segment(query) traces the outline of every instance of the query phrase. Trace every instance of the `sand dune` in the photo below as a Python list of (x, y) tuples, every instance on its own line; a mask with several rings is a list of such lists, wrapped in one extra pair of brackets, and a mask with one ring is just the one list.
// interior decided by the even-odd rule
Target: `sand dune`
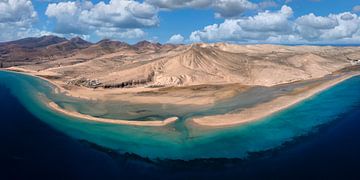
[(246, 85), (255, 85), (270, 86), (278, 84), (321, 77), (349, 65), (349, 62), (345, 59), (341, 60), (328, 58), (309, 52), (297, 54), (289, 50), (288, 53), (283, 52), (282, 48), (273, 50), (277, 52), (264, 55), (260, 53), (256, 55), (247, 54), (241, 51), (235, 53), (236, 48), (231, 51), (224, 51), (216, 47), (195, 44), (187, 47), (187, 48), (172, 56), (166, 56), (146, 62), (137, 62), (136, 66), (125, 65), (129, 68), (123, 69), (119, 68), (97, 78), (105, 86), (112, 87), (135, 86), (147, 86), (151, 85), (158, 86), (182, 86), (203, 84), (230, 83), (240, 83)]

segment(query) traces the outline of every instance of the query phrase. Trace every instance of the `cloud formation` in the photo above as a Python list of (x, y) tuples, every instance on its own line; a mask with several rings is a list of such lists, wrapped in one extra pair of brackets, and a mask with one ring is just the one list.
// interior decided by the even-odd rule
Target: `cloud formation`
[(337, 20), (334, 18), (327, 17), (317, 16), (312, 13), (310, 13), (310, 14), (299, 17), (296, 21), (296, 28), (299, 33), (303, 38), (311, 41), (312, 40), (316, 40), (323, 32), (323, 31), (331, 29), (339, 25)]
[[(202, 28), (193, 31), (186, 41), (182, 35), (176, 34), (169, 38), (168, 42), (173, 43), (193, 42), (202, 41), (208, 42), (223, 41), (257, 43), (360, 43), (360, 37), (360, 5), (354, 6), (351, 12), (346, 12), (324, 16), (318, 16), (314, 12), (297, 17), (293, 17), (293, 9), (288, 5), (284, 5), (278, 10), (262, 10), (270, 7), (275, 8), (280, 1), (270, 0), (253, 1), (249, 0), (145, 0), (141, 1), (135, 0), (113, 0), (105, 1), (101, 0), (96, 3), (92, 1), (59, 0), (43, 0), (49, 3), (45, 12), (36, 12), (31, 0), (0, 0), (0, 41), (17, 39), (25, 37), (51, 34), (68, 37), (73, 36), (81, 36), (95, 40), (99, 38), (107, 38), (128, 40), (133, 39), (138, 40), (147, 37), (146, 28), (159, 27), (160, 21), (158, 16), (160, 11), (174, 10), (183, 8), (204, 9), (215, 13), (215, 17), (223, 18), (222, 23), (211, 24)], [(38, 16), (43, 20), (43, 14), (49, 17), (48, 21), (38, 22)], [(160, 36), (160, 40), (165, 40), (159, 34), (149, 31), (150, 36)], [(286, 0), (282, 2), (293, 4), (297, 1)], [(249, 9), (254, 11), (245, 14)], [(48, 32), (50, 27), (53, 32)]]
[(176, 35), (171, 36), (167, 42), (168, 43), (176, 44), (180, 44), (183, 43), (184, 39), (184, 37), (183, 36), (179, 34), (174, 34)]
[(31, 0), (2, 0), (0, 3), (0, 40), (8, 40), (28, 36), (30, 31), (32, 27), (32, 23), (37, 20), (37, 14), (33, 7)]
[(70, 2), (72, 1), (65, 2), (53, 3), (49, 4), (45, 13), (48, 17), (56, 19), (56, 25), (55, 32), (65, 34), (73, 33), (76, 34), (89, 34), (94, 33), (100, 37), (125, 38), (137, 38), (143, 36), (145, 33), (140, 28), (154, 27), (159, 24), (159, 20), (157, 14), (159, 10), (155, 7), (146, 3), (142, 3), (131, 0), (127, 1), (119, 0), (110, 0), (110, 2), (106, 3), (102, 1), (96, 4), (89, 1), (79, 2)]
[(212, 1), (210, 0), (146, 0), (147, 3), (151, 4), (163, 9), (171, 9), (188, 8), (205, 8), (209, 7), (212, 3)]
[(250, 10), (258, 8), (258, 5), (255, 4), (250, 2), (247, 0), (216, 0), (212, 3), (211, 7), (212, 6), (216, 12), (215, 16), (217, 17), (221, 17), (225, 18), (234, 17), (238, 16), (247, 10)]
[(280, 34), (284, 35), (292, 32), (292, 26), (289, 20), (293, 13), (292, 9), (287, 6), (283, 6), (279, 11), (273, 12), (267, 11), (258, 13), (257, 15), (253, 16), (236, 19), (226, 19), (223, 23), (219, 24), (215, 24), (207, 26), (202, 30), (198, 30), (191, 33), (190, 38), (191, 41), (237, 41), (260, 40), (265, 40), (272, 36)]
[[(204, 8), (211, 8), (215, 10), (215, 16), (218, 17), (228, 18), (235, 17), (240, 15), (247, 10), (252, 10), (258, 8), (258, 5), (247, 0), (146, 0), (146, 2), (162, 9), (170, 9), (189, 8), (193, 8), (197, 9)], [(265, 5), (269, 5), (269, 3), (265, 3), (267, 4), (262, 4)]]
[(289, 7), (285, 5), (278, 11), (272, 12), (269, 11), (261, 12), (254, 16), (238, 18), (239, 19), (226, 19), (222, 24), (215, 24), (204, 27), (204, 29), (192, 32), (190, 36), (190, 40), (195, 42), (202, 41), (208, 42), (221, 41), (250, 42), (289, 43), (334, 43), (339, 42), (343, 43), (360, 41), (360, 18), (355, 14), (347, 12), (336, 14), (331, 14), (327, 16), (317, 16), (312, 13), (293, 19), (292, 15), (294, 11)]

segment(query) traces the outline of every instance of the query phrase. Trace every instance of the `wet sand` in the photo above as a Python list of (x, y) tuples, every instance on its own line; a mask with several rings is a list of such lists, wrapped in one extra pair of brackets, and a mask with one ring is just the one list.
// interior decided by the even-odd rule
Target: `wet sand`
[(179, 119), (176, 117), (171, 117), (164, 120), (151, 120), (153, 121), (139, 120), (133, 121), (127, 120), (111, 119), (94, 117), (92, 116), (79, 113), (80, 112), (66, 110), (60, 107), (55, 103), (53, 102), (49, 102), (48, 105), (50, 108), (59, 112), (70, 116), (84, 119), (92, 121), (105, 123), (118, 124), (130, 125), (139, 126), (164, 126), (174, 122)]

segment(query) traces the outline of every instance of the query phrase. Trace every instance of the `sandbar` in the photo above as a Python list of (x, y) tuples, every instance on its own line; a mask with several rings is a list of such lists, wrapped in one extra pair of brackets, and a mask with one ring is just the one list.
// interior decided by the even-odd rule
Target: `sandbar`
[(59, 112), (70, 116), (84, 119), (92, 121), (105, 123), (116, 124), (130, 125), (137, 126), (164, 126), (174, 122), (179, 118), (175, 117), (171, 117), (164, 120), (153, 120), (149, 121), (143, 120), (144, 121), (138, 120), (135, 121), (114, 119), (102, 118), (94, 117), (92, 116), (79, 113), (80, 112), (66, 110), (60, 107), (55, 103), (53, 102), (49, 102), (48, 105), (50, 108)]

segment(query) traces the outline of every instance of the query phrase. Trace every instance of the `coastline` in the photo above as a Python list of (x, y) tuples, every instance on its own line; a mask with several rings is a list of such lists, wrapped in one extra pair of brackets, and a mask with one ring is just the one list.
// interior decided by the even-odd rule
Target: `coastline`
[[(353, 73), (345, 73), (336, 78), (307, 89), (306, 88), (297, 93), (288, 95), (284, 95), (274, 99), (269, 102), (263, 103), (251, 108), (246, 109), (238, 113), (207, 116), (194, 118), (192, 118), (186, 122), (193, 126), (210, 127), (222, 127), (233, 126), (251, 122), (259, 120), (265, 117), (290, 107), (327, 89), (355, 76), (360, 75), (360, 73), (351, 72)], [(173, 117), (162, 120), (142, 121), (138, 120), (131, 121), (129, 120), (111, 119), (94, 117), (89, 115), (78, 113), (80, 112), (66, 110), (60, 107), (54, 102), (46, 102), (48, 107), (56, 111), (70, 116), (88, 120), (98, 122), (129, 125), (140, 126), (165, 126), (178, 120), (178, 117)], [(12, 72), (16, 72), (35, 77), (40, 78), (54, 85), (59, 90), (67, 95), (69, 95), (70, 90), (67, 90), (51, 80), (40, 76), (50, 74), (37, 74), (37, 72), (32, 72), (22, 68), (15, 67), (6, 69)], [(172, 101), (176, 105), (175, 99), (168, 99), (168, 101)]]
[[(188, 88), (181, 87), (173, 88), (165, 88), (166, 90), (159, 88), (152, 88), (140, 87), (116, 89), (104, 89), (100, 88), (96, 89), (91, 89), (83, 87), (76, 87), (66, 88), (66, 84), (61, 81), (46, 78), (45, 76), (57, 76), (57, 74), (51, 71), (44, 70), (39, 72), (19, 67), (9, 67), (2, 70), (28, 75), (39, 78), (48, 82), (56, 87), (54, 90), (56, 94), (60, 92), (68, 96), (88, 100), (105, 100), (124, 101), (139, 104), (166, 104), (179, 105), (202, 106), (210, 106), (218, 101), (233, 97), (235, 95), (248, 89), (250, 87), (238, 84), (229, 84), (203, 85), (199, 85)], [(192, 88), (209, 89), (209, 90), (192, 91)]]
[[(178, 120), (178, 118), (176, 117), (171, 117), (164, 120), (153, 120), (149, 121), (133, 120), (135, 121), (125, 120), (115, 119), (101, 118), (90, 116), (91, 115), (82, 114), (78, 112), (66, 110), (60, 107), (54, 102), (48, 100), (47, 102), (43, 101), (47, 106), (48, 107), (53, 110), (66, 115), (91, 121), (98, 122), (114, 124), (126, 125), (141, 126), (165, 126), (174, 122)], [(14, 67), (16, 68), (8, 68), (3, 70), (9, 71), (14, 73), (18, 73), (31, 76), (37, 78), (39, 78), (48, 82), (53, 85), (57, 88), (62, 92), (68, 91), (64, 89), (64, 88), (48, 79), (42, 77), (37, 74), (35, 74), (36, 72), (29, 71), (25, 69)], [(56, 88), (55, 91), (57, 91)]]
[(317, 86), (296, 94), (292, 95), (287, 95), (281, 96), (269, 102), (263, 103), (251, 108), (246, 109), (238, 113), (230, 114), (219, 115), (207, 116), (189, 119), (188, 123), (193, 126), (214, 127), (224, 127), (238, 125), (251, 122), (256, 121), (288, 108), (301, 102), (319, 93), (340, 83), (353, 77), (360, 75), (360, 73), (350, 73), (329, 81), (321, 84)]
[(48, 79), (41, 76), (48, 76), (55, 75), (50, 73), (48, 74), (41, 73), (34, 71), (32, 71), (27, 69), (16, 67), (11, 67), (9, 68), (1, 69), (1, 70), (10, 72), (22, 74), (30, 76), (37, 78), (39, 78), (51, 84), (52, 85), (53, 85), (58, 89), (54, 89), (55, 92), (65, 92), (68, 91), (56, 83), (51, 80)]

